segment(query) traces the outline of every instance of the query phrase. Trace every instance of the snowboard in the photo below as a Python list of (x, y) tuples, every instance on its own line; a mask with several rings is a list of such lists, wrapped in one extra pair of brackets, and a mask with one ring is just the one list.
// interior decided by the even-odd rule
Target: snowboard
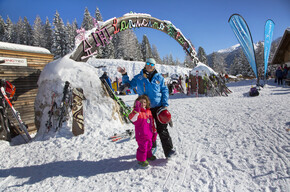
[(83, 89), (81, 88), (73, 88), (72, 93), (72, 114), (73, 118), (72, 127), (72, 133), (76, 136), (77, 136), (84, 133), (84, 125), (83, 106), (83, 102), (84, 98)]

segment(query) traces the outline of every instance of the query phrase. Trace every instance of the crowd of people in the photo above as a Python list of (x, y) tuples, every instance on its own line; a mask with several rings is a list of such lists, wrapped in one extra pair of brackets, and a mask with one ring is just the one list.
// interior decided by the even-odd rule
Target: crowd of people
[(287, 79), (290, 79), (290, 67), (286, 67), (288, 66), (286, 64), (283, 69), (280, 65), (277, 69), (275, 73), (275, 82), (279, 83), (278, 84), (278, 85), (282, 85), (285, 84)]

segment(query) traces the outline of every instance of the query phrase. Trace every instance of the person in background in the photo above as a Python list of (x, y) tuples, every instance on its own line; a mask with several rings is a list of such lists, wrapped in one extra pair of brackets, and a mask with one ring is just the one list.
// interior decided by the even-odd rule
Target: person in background
[[(160, 109), (169, 107), (168, 101), (169, 95), (169, 91), (167, 87), (164, 82), (164, 77), (155, 69), (156, 61), (152, 58), (148, 58), (146, 61), (145, 66), (140, 72), (139, 74), (135, 76), (130, 81), (125, 68), (118, 67), (118, 72), (122, 73), (122, 81), (125, 85), (126, 82), (132, 88), (137, 87), (137, 92), (139, 96), (146, 94), (149, 98), (151, 104), (150, 109), (154, 118), (156, 125), (157, 132), (161, 141), (165, 157), (169, 158), (175, 154), (177, 154), (173, 148), (173, 144), (169, 132), (167, 128), (168, 124), (164, 124), (159, 121), (157, 117), (157, 113)], [(153, 147), (155, 147), (156, 143), (157, 142), (153, 143)]]
[(113, 91), (112, 85), (111, 82), (111, 81), (107, 73), (108, 72), (104, 72), (102, 76), (101, 75), (100, 79), (104, 79), (110, 87)]
[(156, 142), (157, 132), (154, 124), (154, 120), (152, 114), (150, 110), (150, 103), (149, 98), (145, 95), (141, 95), (135, 100), (134, 109), (129, 115), (130, 120), (132, 121), (135, 126), (135, 138), (138, 144), (138, 150), (137, 148), (136, 158), (138, 162), (139, 165), (143, 167), (147, 167), (149, 164), (148, 160), (151, 161), (155, 160), (157, 158), (152, 154), (152, 150), (151, 152), (153, 142)]
[(283, 75), (283, 73), (280, 66), (279, 66), (277, 70), (276, 71), (276, 79), (277, 77), (278, 85), (282, 84), (280, 85), (282, 85)]

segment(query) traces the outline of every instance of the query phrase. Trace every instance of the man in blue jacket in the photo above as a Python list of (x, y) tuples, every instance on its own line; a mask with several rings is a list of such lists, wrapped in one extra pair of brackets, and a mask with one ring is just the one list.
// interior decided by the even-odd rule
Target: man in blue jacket
[[(167, 124), (163, 124), (157, 120), (157, 112), (159, 108), (165, 107), (169, 107), (168, 101), (169, 95), (169, 91), (166, 85), (165, 85), (163, 76), (159, 73), (157, 71), (155, 68), (156, 61), (152, 58), (148, 58), (146, 62), (145, 66), (138, 75), (134, 76), (132, 80), (130, 81), (125, 68), (118, 67), (118, 71), (122, 74), (122, 83), (127, 84), (132, 88), (137, 87), (137, 92), (139, 96), (145, 94), (149, 97), (151, 104), (151, 111), (156, 123), (157, 131), (159, 135), (162, 145), (163, 150), (166, 157), (169, 157), (175, 154), (175, 152), (173, 149), (172, 139), (171, 138), (167, 128)], [(157, 144), (153, 144), (153, 146)]]

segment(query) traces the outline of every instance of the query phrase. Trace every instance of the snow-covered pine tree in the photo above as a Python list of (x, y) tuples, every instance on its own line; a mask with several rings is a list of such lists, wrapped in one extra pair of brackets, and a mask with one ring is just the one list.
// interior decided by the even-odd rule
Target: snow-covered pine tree
[(5, 28), (5, 31), (3, 41), (6, 42), (11, 42), (12, 44), (12, 36), (14, 32), (13, 29), (13, 24), (10, 18), (8, 17), (10, 16), (7, 16)]
[(23, 32), (24, 36), (23, 43), (25, 45), (33, 45), (32, 29), (31, 25), (30, 25), (28, 20), (27, 17), (24, 17), (23, 22)]
[(258, 71), (258, 75), (259, 77), (263, 77), (264, 75), (264, 46), (263, 42), (259, 41), (255, 50), (256, 62), (257, 67)]
[(209, 66), (214, 70), (216, 70), (218, 63), (216, 52), (213, 52), (212, 55), (211, 59), (212, 57), (212, 66)]
[(152, 57), (152, 53), (151, 46), (148, 39), (146, 35), (143, 35), (143, 37), (141, 45), (141, 50), (143, 58), (143, 61), (146, 61), (146, 59)]
[(102, 16), (98, 7), (96, 7), (95, 13), (95, 17), (97, 21), (103, 21), (103, 20)]
[(0, 16), (0, 41), (3, 41), (5, 32), (5, 22), (1, 15)]
[(25, 33), (24, 30), (24, 25), (23, 21), (21, 17), (19, 17), (18, 22), (15, 24), (13, 24), (13, 31), (14, 31), (11, 37), (11, 42), (13, 43), (20, 44), (24, 44)]
[(62, 57), (62, 56), (66, 55), (66, 46), (67, 48), (66, 36), (65, 27), (62, 19), (61, 19), (59, 14), (57, 10), (53, 20), (54, 31), (53, 36), (53, 40), (52, 51), (55, 57), (55, 59)]
[(235, 75), (239, 74), (238, 71), (239, 59), (237, 55), (235, 55), (234, 58), (233, 62), (230, 66), (230, 68), (229, 73), (233, 75)]
[(47, 16), (46, 19), (44, 26), (44, 34), (45, 40), (44, 38), (44, 43), (43, 47), (47, 49), (52, 52), (53, 33), (51, 25)]
[(244, 53), (242, 49), (240, 49), (239, 60), (239, 74), (241, 74), (245, 77), (253, 77), (254, 75), (254, 73), (247, 59), (247, 58)]
[(174, 61), (172, 53), (170, 53), (168, 57), (168, 65), (174, 65)]
[(74, 49), (75, 45), (75, 38), (77, 34), (76, 29), (77, 31), (77, 25), (76, 18), (72, 24), (71, 25), (68, 21), (65, 28), (66, 32), (66, 43), (67, 41), (66, 53), (68, 53)]
[(187, 53), (184, 60), (184, 66), (189, 68), (193, 68), (197, 65), (196, 64), (195, 65), (191, 58)]
[(44, 35), (44, 26), (40, 17), (38, 16), (37, 16), (34, 22), (33, 31), (33, 36), (32, 34), (33, 40), (33, 45), (36, 46), (43, 47), (45, 46), (45, 42), (44, 42), (46, 38)]
[(162, 61), (161, 59), (157, 48), (156, 45), (153, 44), (152, 47), (152, 55), (155, 60), (159, 65), (160, 63), (161, 65)]
[(163, 56), (162, 63), (166, 65), (168, 65), (168, 55), (164, 55), (166, 56)]
[(84, 16), (81, 26), (83, 28), (86, 30), (89, 30), (93, 28), (94, 26), (93, 20), (91, 15), (90, 12), (89, 13), (87, 6), (85, 9)]
[(198, 49), (197, 56), (200, 62), (204, 63), (204, 64), (208, 65), (207, 57), (205, 52), (203, 48), (200, 46)]

